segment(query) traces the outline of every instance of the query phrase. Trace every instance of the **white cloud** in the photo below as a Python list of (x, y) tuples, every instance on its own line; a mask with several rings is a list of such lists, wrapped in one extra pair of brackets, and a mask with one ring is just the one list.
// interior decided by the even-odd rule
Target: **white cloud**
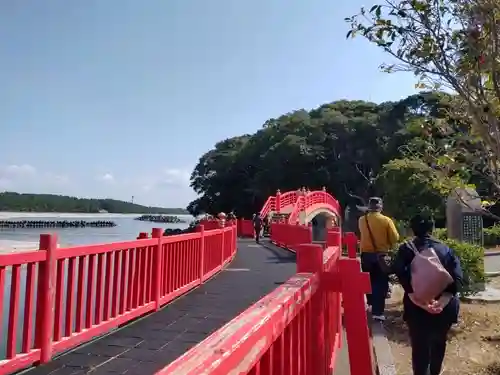
[(77, 170), (70, 176), (58, 173), (44, 167), (18, 163), (11, 165), (0, 165), (0, 191), (14, 191), (24, 193), (42, 193), (68, 195), (73, 196), (102, 198), (107, 197), (124, 200), (130, 200), (131, 195), (135, 197), (135, 201), (141, 204), (174, 207), (184, 207), (190, 201), (196, 198), (196, 194), (189, 186), (190, 168), (174, 167), (145, 171), (141, 174), (134, 172), (129, 175), (122, 173), (119, 179), (110, 171), (104, 172), (93, 176)]
[(154, 190), (158, 190), (175, 189), (184, 188), (189, 189), (190, 172), (188, 169), (174, 168), (165, 168), (161, 173), (153, 175), (148, 178), (140, 178), (142, 186), (141, 187), (144, 192), (148, 192)]
[(111, 183), (115, 181), (115, 180), (114, 176), (110, 173), (105, 173), (105, 174), (99, 177), (98, 179), (105, 182)]
[(29, 164), (11, 164), (13, 165), (0, 166), (0, 189), (5, 190), (10, 190), (24, 192), (38, 192), (60, 187), (67, 184), (70, 180), (67, 176), (45, 171), (45, 172), (38, 171), (35, 167)]
[(36, 169), (32, 166), (28, 164), (24, 164), (20, 165), (16, 165), (0, 166), (0, 179), (5, 179), (9, 180), (12, 179), (30, 177), (36, 175)]
[(160, 177), (162, 183), (168, 185), (189, 185), (190, 173), (187, 169), (166, 169)]

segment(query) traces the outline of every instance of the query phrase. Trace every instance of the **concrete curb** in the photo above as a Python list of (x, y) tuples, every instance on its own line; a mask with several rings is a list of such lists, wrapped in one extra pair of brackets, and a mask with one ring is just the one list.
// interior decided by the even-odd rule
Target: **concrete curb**
[(374, 360), (376, 368), (376, 375), (396, 375), (396, 368), (394, 360), (389, 342), (387, 338), (386, 331), (384, 327), (382, 322), (372, 321), (370, 328), (371, 328), (372, 340), (372, 344), (374, 356)]
[(500, 271), (492, 271), (490, 272), (485, 272), (485, 276), (488, 277), (495, 277), (500, 276)]
[(500, 251), (493, 251), (489, 252), (484, 252), (484, 257), (496, 256), (500, 256)]

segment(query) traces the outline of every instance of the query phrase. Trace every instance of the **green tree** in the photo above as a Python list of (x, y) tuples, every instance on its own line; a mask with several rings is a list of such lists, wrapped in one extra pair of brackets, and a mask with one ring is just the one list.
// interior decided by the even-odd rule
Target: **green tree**
[(405, 111), (394, 110), (396, 103), (377, 104), (361, 101), (339, 101), (323, 105), (310, 111), (300, 110), (267, 121), (256, 134), (233, 138), (217, 143), (214, 148), (201, 157), (191, 176), (191, 185), (200, 196), (188, 206), (188, 210), (194, 214), (205, 212), (214, 213), (233, 210), (240, 216), (247, 216), (259, 210), (269, 195), (274, 194), (278, 188), (283, 191), (296, 189), (302, 186), (319, 189), (324, 186), (344, 204), (359, 203), (351, 196), (356, 195), (366, 198), (371, 194), (366, 176), (377, 176), (385, 164), (400, 154), (399, 149), (410, 136), (403, 132), (405, 126), (404, 117)]
[(103, 210), (112, 213), (136, 213), (179, 214), (187, 214), (186, 210), (182, 208), (172, 208), (150, 207), (112, 199), (89, 199), (58, 195), (44, 194), (22, 194), (14, 192), (4, 192), (0, 194), (0, 211), (29, 212), (64, 212), (87, 213), (97, 213)]
[(390, 55), (392, 63), (382, 65), (382, 70), (389, 72), (405, 71), (414, 73), (420, 79), (417, 88), (444, 89), (454, 93), (449, 98), (445, 114), (424, 125), (431, 127), (429, 132), (449, 132), (450, 123), (461, 128), (462, 134), (455, 136), (453, 142), (436, 145), (429, 139), (429, 147), (439, 148), (439, 159), (435, 161), (434, 178), (458, 185), (464, 181), (456, 176), (466, 170), (487, 179), (493, 188), (494, 195), (500, 194), (500, 54), (500, 36), (498, 26), (500, 18), (500, 3), (495, 0), (456, 1), (452, 0), (411, 0), (387, 1), (373, 6), (370, 10), (362, 9), (359, 14), (345, 19), (350, 25), (348, 37), (361, 35)]

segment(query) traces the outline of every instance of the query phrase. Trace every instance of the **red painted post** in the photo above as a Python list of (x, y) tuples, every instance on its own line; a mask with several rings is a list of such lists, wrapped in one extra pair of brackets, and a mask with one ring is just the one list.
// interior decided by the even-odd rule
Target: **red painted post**
[(344, 241), (346, 245), (349, 259), (350, 258), (355, 259), (357, 255), (357, 238), (354, 232), (348, 232), (344, 234)]
[(161, 286), (162, 276), (161, 272), (162, 266), (162, 248), (163, 228), (152, 228), (152, 238), (157, 238), (158, 242), (153, 251), (153, 264), (154, 268), (153, 277), (153, 295), (155, 303), (155, 308), (157, 312), (161, 308)]
[[(325, 326), (325, 298), (324, 287), (321, 282), (316, 292), (312, 298), (311, 315), (312, 323), (310, 327), (309, 336), (307, 341), (313, 343), (309, 352), (313, 357), (307, 359), (311, 362), (310, 366), (312, 367), (310, 374), (319, 375), (327, 375), (327, 356), (325, 342), (325, 334), (327, 330)], [(323, 273), (323, 251), (322, 246), (310, 244), (302, 244), (297, 246), (297, 273), (316, 273), (320, 275)]]
[(308, 243), (312, 243), (313, 241), (313, 229), (311, 221), (309, 224), (308, 222)]
[(276, 194), (275, 205), (276, 205), (275, 210), (276, 213), (280, 213), (281, 201), (281, 193), (279, 189), (278, 189)]
[(237, 224), (237, 236), (242, 237), (243, 237), (243, 220), (242, 218), (238, 218), (237, 221), (236, 226)]
[(339, 228), (334, 228), (327, 231), (327, 239), (326, 243), (327, 247), (334, 246), (342, 247), (341, 246), (341, 233)]
[(232, 254), (233, 256), (235, 252), (236, 252), (238, 240), (237, 235), (237, 227), (236, 222), (233, 231), (234, 229), (234, 241)]
[(221, 267), (224, 263), (224, 257), (225, 239), (225, 233), (224, 228), (222, 228), (221, 239)]
[(204, 248), (205, 242), (204, 229), (204, 225), (200, 224), (197, 229), (199, 233), (200, 231), (200, 268), (199, 273), (200, 283), (204, 282), (203, 281), (204, 273), (204, 256), (205, 252)]
[(39, 264), (39, 280), (37, 296), (37, 315), (36, 338), (36, 346), (40, 348), (40, 362), (45, 363), (49, 362), (52, 356), (52, 339), (55, 309), (54, 304), (54, 300), (56, 273), (56, 267), (57, 235), (53, 234), (40, 234), (39, 250), (46, 250), (46, 257), (45, 261)]
[(362, 272), (359, 260), (355, 259), (344, 259), (339, 259), (339, 269), (344, 311), (345, 311), (344, 318), (351, 374), (373, 374), (369, 332), (367, 317), (365, 306), (365, 294), (371, 292), (369, 274)]

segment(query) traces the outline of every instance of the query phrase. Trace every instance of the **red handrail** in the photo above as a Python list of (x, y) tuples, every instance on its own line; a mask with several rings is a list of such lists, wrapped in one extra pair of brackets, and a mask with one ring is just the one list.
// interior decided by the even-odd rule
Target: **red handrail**
[(222, 269), (236, 254), (236, 223), (228, 223), (225, 228), (206, 230), (200, 225), (200, 232), (167, 237), (162, 237), (163, 229), (154, 229), (152, 237), (123, 242), (63, 248), (57, 248), (57, 237), (53, 235), (40, 235), (40, 250), (0, 255), (0, 302), (4, 301), (5, 292), (10, 288), (10, 299), (6, 306), (0, 304), (0, 323), (4, 312), (8, 317), (7, 332), (0, 332), (0, 337), (7, 337), (6, 359), (0, 360), (0, 375), (9, 374), (37, 363), (45, 363), (58, 353), (65, 351), (145, 314), (157, 310), (162, 306), (202, 283)]
[(276, 197), (272, 196), (270, 196), (266, 201), (263, 207), (260, 212), (260, 217), (263, 218), (269, 214), (270, 212), (275, 210), (276, 201)]
[(330, 207), (330, 208), (337, 216), (341, 217), (341, 211), (339, 203), (334, 197), (324, 190), (311, 191), (307, 192), (298, 191), (290, 191), (283, 193), (278, 192), (276, 196), (270, 196), (267, 200), (260, 212), (260, 216), (263, 218), (272, 211), (279, 213), (284, 208), (292, 204), (294, 208), (290, 211), (290, 215), (288, 219), (288, 223), (293, 224), (297, 224), (298, 218), (301, 211), (309, 209), (318, 204), (322, 204)]
[[(266, 375), (288, 374), (293, 375), (326, 375), (332, 373), (340, 349), (343, 325), (342, 318), (342, 309), (346, 310), (344, 315), (351, 371), (352, 375), (368, 375), (373, 373), (369, 334), (363, 294), (369, 291), (369, 277), (361, 272), (359, 261), (355, 259), (340, 259), (341, 238), (338, 230), (332, 232), (328, 249), (324, 251), (320, 246), (309, 244), (295, 245), (291, 239), (286, 246), (297, 251), (297, 274), (281, 286), (159, 372), (156, 375), (184, 374), (189, 375), (253, 374)], [(287, 224), (275, 224), (271, 236), (275, 236), (275, 230), (288, 231), (289, 237), (298, 238), (303, 234), (293, 234), (294, 230), (301, 233), (305, 227)]]

